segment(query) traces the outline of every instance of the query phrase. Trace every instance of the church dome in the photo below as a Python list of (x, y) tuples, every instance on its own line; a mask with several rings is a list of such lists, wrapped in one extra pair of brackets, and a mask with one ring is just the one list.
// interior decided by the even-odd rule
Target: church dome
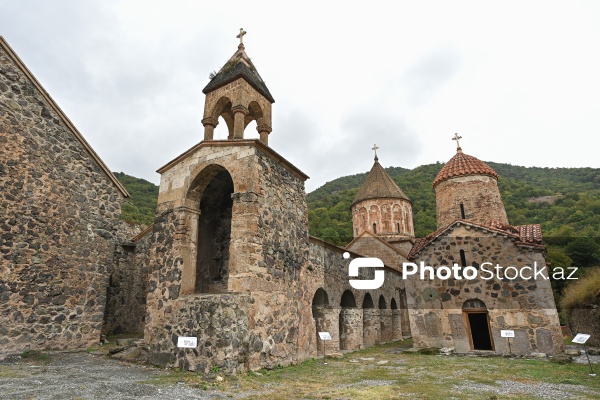
[(385, 171), (376, 158), (373, 166), (367, 177), (355, 197), (352, 205), (365, 200), (381, 198), (396, 198), (410, 201), (406, 195)]
[(477, 158), (463, 153), (462, 149), (458, 148), (456, 155), (449, 160), (440, 171), (433, 182), (433, 187), (434, 187), (441, 182), (451, 178), (470, 175), (486, 175), (498, 179), (498, 174), (490, 167), (485, 163)]

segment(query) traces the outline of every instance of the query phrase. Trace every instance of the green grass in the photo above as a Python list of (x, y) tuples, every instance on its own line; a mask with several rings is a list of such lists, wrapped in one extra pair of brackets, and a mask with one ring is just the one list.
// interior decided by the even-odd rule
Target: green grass
[[(246, 394), (245, 398), (266, 400), (287, 398), (324, 399), (392, 399), (396, 398), (435, 399), (447, 398), (458, 399), (527, 399), (536, 397), (526, 393), (496, 395), (491, 391), (476, 391), (460, 387), (465, 382), (497, 387), (502, 380), (521, 382), (524, 386), (549, 383), (567, 385), (564, 390), (569, 390), (574, 399), (596, 399), (592, 394), (578, 391), (576, 385), (581, 385), (593, 394), (600, 393), (600, 378), (588, 376), (589, 366), (582, 364), (569, 364), (561, 365), (542, 360), (510, 359), (499, 357), (475, 357), (424, 355), (416, 353), (397, 353), (398, 348), (411, 344), (406, 341), (377, 346), (364, 350), (346, 354), (340, 359), (328, 358), (326, 366), (321, 359), (311, 359), (296, 365), (270, 370), (260, 370), (258, 375), (252, 372), (237, 376), (225, 376), (224, 382), (216, 383), (213, 377), (191, 372), (168, 372), (147, 383), (169, 384), (182, 381), (197, 388), (222, 390), (231, 395)], [(375, 358), (369, 361), (359, 360), (362, 358)], [(385, 365), (376, 363), (387, 359)]]
[(36, 350), (26, 350), (20, 354), (21, 357), (30, 361), (38, 362), (39, 361), (49, 361), (51, 357), (47, 354)]

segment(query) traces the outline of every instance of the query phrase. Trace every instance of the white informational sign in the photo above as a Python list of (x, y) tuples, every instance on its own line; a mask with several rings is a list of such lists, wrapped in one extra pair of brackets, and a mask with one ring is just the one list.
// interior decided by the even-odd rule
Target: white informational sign
[(196, 348), (197, 346), (197, 338), (195, 337), (178, 337), (178, 340), (177, 347), (182, 348)]
[(332, 338), (329, 332), (318, 332), (319, 335), (321, 340), (325, 341), (326, 340), (332, 340)]
[(510, 338), (511, 338), (515, 337), (515, 333), (514, 330), (501, 330), (501, 337)]
[(578, 333), (572, 340), (573, 343), (584, 344), (588, 341), (587, 340), (592, 336), (589, 334), (584, 334)]

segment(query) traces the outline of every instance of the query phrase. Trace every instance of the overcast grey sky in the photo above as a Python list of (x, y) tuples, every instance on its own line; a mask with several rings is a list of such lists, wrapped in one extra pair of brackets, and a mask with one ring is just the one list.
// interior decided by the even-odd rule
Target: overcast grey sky
[[(451, 138), (458, 131), (464, 151), (483, 160), (542, 167), (599, 167), (600, 97), (600, 1), (341, 1), (264, 2), (258, 1), (152, 1), (0, 0), (0, 32), (112, 170), (120, 171), (158, 183), (160, 177), (154, 171), (202, 139), (203, 88), (211, 71), (220, 69), (237, 48), (236, 34), (241, 26), (248, 32), (244, 39), (247, 51), (275, 99), (270, 146), (310, 176), (306, 190), (310, 192), (333, 178), (370, 170), (373, 157), (371, 148), (376, 142), (382, 165), (412, 168), (423, 164), (448, 160), (456, 150)], [(258, 136), (253, 127), (245, 135)]]

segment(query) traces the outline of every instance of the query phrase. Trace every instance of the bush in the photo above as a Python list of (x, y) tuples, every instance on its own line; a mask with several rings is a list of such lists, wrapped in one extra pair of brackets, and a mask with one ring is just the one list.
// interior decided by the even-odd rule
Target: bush
[(595, 267), (589, 269), (585, 275), (565, 288), (564, 295), (560, 303), (562, 309), (567, 310), (576, 306), (586, 306), (599, 301), (595, 297), (600, 290), (600, 267)]

